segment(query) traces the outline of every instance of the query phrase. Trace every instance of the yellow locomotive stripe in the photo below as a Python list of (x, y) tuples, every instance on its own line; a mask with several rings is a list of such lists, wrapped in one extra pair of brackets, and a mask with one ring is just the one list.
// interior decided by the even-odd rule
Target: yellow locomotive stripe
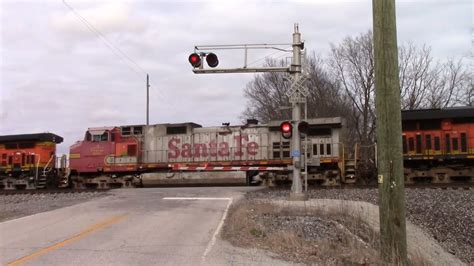
[(60, 242), (39, 250), (31, 254), (18, 259), (7, 264), (7, 266), (15, 266), (20, 265), (36, 257), (46, 254), (47, 252), (55, 250), (62, 247), (79, 240), (84, 237), (96, 231), (110, 226), (113, 224), (117, 223), (127, 217), (129, 215), (120, 215), (118, 216), (114, 216), (110, 218), (99, 223), (93, 225), (88, 228), (80, 233)]
[(80, 154), (70, 154), (69, 157), (71, 159), (79, 159), (81, 157)]

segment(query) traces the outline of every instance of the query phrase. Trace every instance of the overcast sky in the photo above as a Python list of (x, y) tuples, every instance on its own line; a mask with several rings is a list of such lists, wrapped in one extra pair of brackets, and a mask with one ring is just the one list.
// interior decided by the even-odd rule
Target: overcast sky
[[(145, 75), (141, 69), (149, 73), (152, 86), (150, 94), (150, 123), (159, 123), (192, 121), (204, 125), (219, 125), (223, 122), (238, 123), (246, 102), (242, 90), (254, 74), (232, 74), (194, 75), (187, 60), (194, 46), (204, 44), (267, 43), (290, 43), (294, 23), (298, 22), (307, 50), (325, 55), (329, 50), (329, 43), (338, 43), (346, 36), (355, 36), (370, 29), (372, 25), (371, 1), (223, 1), (89, 1), (67, 0), (65, 1), (89, 22), (113, 45), (125, 53), (137, 66), (111, 50), (97, 34), (87, 28), (81, 21), (61, 0), (47, 1), (0, 0), (1, 53), (0, 90), (0, 135), (21, 133), (52, 132), (65, 137), (65, 142), (59, 150), (66, 153), (70, 144), (82, 138), (85, 130), (89, 127), (145, 123)], [(397, 1), (397, 23), (399, 44), (406, 42), (431, 45), (434, 57), (440, 60), (450, 57), (469, 56), (472, 48), (471, 39), (473, 5), (470, 0)], [(243, 65), (243, 51), (234, 51), (230, 53), (218, 53), (221, 65), (239, 67)], [(260, 66), (263, 57), (274, 52), (267, 50), (249, 54), (249, 62), (258, 61), (250, 66)], [(275, 53), (272, 57), (286, 58), (285, 53)]]

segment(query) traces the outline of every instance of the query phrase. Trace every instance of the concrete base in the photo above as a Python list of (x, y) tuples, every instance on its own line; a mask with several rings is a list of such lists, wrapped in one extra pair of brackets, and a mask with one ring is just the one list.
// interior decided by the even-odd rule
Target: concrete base
[(304, 193), (300, 193), (290, 192), (289, 201), (307, 201), (308, 199), (308, 195)]

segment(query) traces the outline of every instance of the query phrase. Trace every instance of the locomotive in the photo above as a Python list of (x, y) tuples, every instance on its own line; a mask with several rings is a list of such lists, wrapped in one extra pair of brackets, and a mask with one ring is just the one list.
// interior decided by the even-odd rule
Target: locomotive
[(66, 167), (66, 156), (56, 158), (56, 145), (63, 142), (63, 138), (57, 135), (50, 133), (40, 133), (36, 134), (27, 134), (4, 136), (0, 136), (0, 189), (30, 189), (52, 187), (59, 187), (61, 181), (64, 182), (64, 178), (67, 174)]
[(457, 107), (442, 109), (415, 110), (402, 112), (402, 126), (403, 132), (402, 136), (404, 163), (405, 170), (404, 171), (406, 183), (446, 183), (461, 182), (465, 183), (473, 182), (474, 176), (474, 107)]
[[(245, 125), (205, 127), (192, 122), (148, 125), (131, 125), (111, 127), (90, 128), (85, 132), (84, 139), (70, 146), (69, 163), (67, 167), (66, 156), (56, 156), (56, 145), (64, 141), (61, 137), (51, 133), (0, 136), (0, 186), (4, 189), (29, 189), (49, 187), (98, 188), (132, 187), (162, 185), (237, 184), (282, 183), (290, 181), (292, 167), (302, 167), (292, 165), (290, 143), (282, 134), (280, 127), (282, 121), (271, 121), (265, 124), (261, 124), (251, 118)], [(402, 111), (402, 133), (405, 183), (472, 183), (474, 175), (474, 107), (457, 107), (454, 108)], [(302, 172), (309, 182), (324, 186), (354, 185), (366, 172), (371, 162), (377, 162), (377, 157), (365, 162), (359, 157), (361, 146), (350, 147), (346, 138), (346, 122), (340, 117), (308, 119), (308, 130), (302, 140), (301, 161), (308, 165)], [(370, 146), (375, 157), (377, 153), (375, 144)]]
[[(90, 187), (126, 187), (140, 185), (197, 184), (236, 184), (244, 182), (250, 184), (265, 180), (269, 182), (288, 180), (288, 166), (291, 162), (290, 151), (290, 142), (281, 135), (280, 130), (281, 121), (272, 121), (266, 124), (260, 124), (255, 120), (248, 120), (245, 125), (210, 127), (204, 127), (193, 122), (174, 124), (134, 125), (115, 127), (91, 128), (86, 131), (84, 140), (71, 146), (70, 155), (71, 183), (77, 188)], [(312, 119), (308, 120), (309, 126), (305, 139), (307, 149), (303, 149), (302, 157), (306, 159), (308, 167), (308, 180), (317, 181), (325, 185), (336, 184), (341, 181), (341, 154), (343, 149), (345, 122), (341, 117)]]

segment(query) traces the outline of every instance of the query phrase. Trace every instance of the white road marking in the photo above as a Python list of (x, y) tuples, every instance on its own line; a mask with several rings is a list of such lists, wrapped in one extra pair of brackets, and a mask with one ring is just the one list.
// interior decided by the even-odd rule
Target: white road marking
[(161, 199), (168, 200), (232, 200), (232, 198), (220, 197), (165, 197)]
[(218, 198), (214, 197), (215, 198), (209, 197), (165, 197), (162, 199), (167, 200), (227, 200), (228, 202), (227, 206), (226, 207), (221, 219), (216, 229), (201, 258), (203, 263), (205, 261), (206, 257), (211, 250), (214, 245), (216, 241), (217, 236), (219, 233), (224, 223), (227, 216), (228, 211), (231, 205), (233, 200), (232, 198), (228, 198), (222, 197)]

